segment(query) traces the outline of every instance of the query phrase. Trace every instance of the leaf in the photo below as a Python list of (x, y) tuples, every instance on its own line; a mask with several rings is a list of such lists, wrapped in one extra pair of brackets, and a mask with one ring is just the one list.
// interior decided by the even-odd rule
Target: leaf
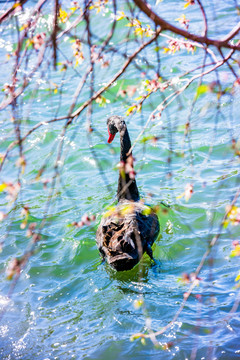
[(129, 27), (133, 27), (134, 26), (133, 23), (129, 23), (125, 26)]
[(140, 143), (146, 143), (148, 141), (153, 139), (155, 137), (152, 135), (147, 136), (143, 137), (140, 141)]
[(139, 35), (139, 36), (143, 37), (144, 30), (142, 29), (144, 28), (139, 27), (134, 30), (135, 35)]
[(240, 245), (236, 245), (234, 249), (233, 251), (232, 249), (230, 256), (233, 257), (240, 256)]
[(123, 11), (119, 11), (118, 14), (120, 15), (118, 15), (116, 20), (119, 21), (125, 18), (126, 16), (124, 12)]
[(127, 111), (126, 112), (127, 117), (128, 116), (133, 112), (135, 111), (137, 107), (135, 106), (137, 105), (132, 105), (134, 106), (129, 107)]
[(4, 191), (7, 187), (7, 184), (6, 183), (2, 183), (1, 185), (0, 183), (0, 192)]
[(146, 206), (142, 211), (142, 213), (141, 211), (142, 215), (147, 215), (147, 216), (151, 214), (152, 213), (152, 209), (151, 208)]
[(227, 228), (229, 224), (229, 220), (225, 220), (223, 223), (223, 228), (226, 229)]
[(163, 53), (166, 53), (170, 51), (170, 49), (165, 47), (163, 50)]
[(23, 24), (20, 28), (19, 30), (21, 31), (27, 28), (28, 28), (28, 24)]
[(67, 21), (68, 17), (68, 13), (60, 7), (59, 10), (59, 17), (61, 21), (61, 22), (65, 23)]
[(19, 6), (21, 6), (21, 1), (20, 3), (19, 1), (15, 3), (12, 7), (12, 9), (15, 9)]
[(197, 90), (196, 97), (197, 98), (202, 95), (209, 91), (209, 86), (206, 84), (201, 84), (198, 88)]
[(141, 26), (141, 22), (137, 19), (134, 19), (134, 23), (133, 21), (134, 25), (135, 26)]
[(178, 199), (182, 198), (185, 194), (184, 191), (183, 193), (177, 196), (176, 199)]
[(135, 333), (137, 334), (133, 334), (130, 338), (130, 341), (134, 341), (135, 340), (143, 337), (143, 334), (141, 333)]
[(240, 271), (235, 279), (236, 283), (238, 281), (240, 281)]

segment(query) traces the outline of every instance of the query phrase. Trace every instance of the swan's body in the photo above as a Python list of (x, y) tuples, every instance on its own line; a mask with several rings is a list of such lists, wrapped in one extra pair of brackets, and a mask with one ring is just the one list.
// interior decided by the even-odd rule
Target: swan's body
[(152, 252), (151, 247), (157, 236), (160, 229), (157, 215), (153, 212), (151, 208), (143, 204), (140, 200), (137, 185), (133, 175), (133, 167), (131, 167), (132, 161), (132, 155), (129, 151), (131, 147), (131, 143), (125, 122), (119, 116), (112, 116), (107, 120), (109, 136), (108, 142), (112, 141), (116, 133), (120, 132), (120, 139), (121, 149), (120, 160), (122, 164), (128, 163), (128, 167), (121, 168), (119, 173), (118, 190), (117, 194), (118, 200), (117, 206), (111, 208), (103, 217), (97, 231), (96, 237), (99, 250), (102, 256), (112, 267), (118, 271), (128, 270), (133, 268), (141, 258), (144, 252), (147, 252), (152, 259)]

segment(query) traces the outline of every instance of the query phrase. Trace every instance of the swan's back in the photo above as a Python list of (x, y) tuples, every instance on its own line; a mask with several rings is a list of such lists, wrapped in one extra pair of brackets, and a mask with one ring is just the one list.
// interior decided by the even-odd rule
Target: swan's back
[(159, 232), (159, 224), (157, 215), (153, 212), (151, 208), (140, 202), (136, 202), (124, 200), (118, 203), (117, 207), (112, 207), (103, 217), (96, 234), (97, 244), (102, 257), (114, 268), (118, 271), (128, 270), (134, 267), (138, 263), (144, 252), (149, 251)]

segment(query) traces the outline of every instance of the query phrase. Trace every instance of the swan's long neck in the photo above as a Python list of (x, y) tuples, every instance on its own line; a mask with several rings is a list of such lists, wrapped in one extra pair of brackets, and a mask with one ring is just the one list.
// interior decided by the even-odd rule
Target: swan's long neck
[(128, 153), (131, 147), (131, 143), (129, 135), (127, 128), (125, 128), (121, 131), (120, 132), (120, 142), (121, 150), (120, 157), (120, 161), (122, 161), (126, 162), (127, 158), (127, 154), (129, 155)]
[[(119, 174), (118, 187), (118, 191), (117, 193), (118, 201), (127, 199), (128, 200), (138, 201), (139, 199), (139, 194), (137, 186), (135, 179), (130, 178), (128, 173), (125, 173), (121, 168)], [(126, 164), (127, 158), (132, 153), (128, 154), (131, 147), (131, 143), (128, 131), (126, 127), (125, 128), (120, 131), (119, 130), (120, 136), (120, 147), (121, 145), (120, 161), (122, 161)]]

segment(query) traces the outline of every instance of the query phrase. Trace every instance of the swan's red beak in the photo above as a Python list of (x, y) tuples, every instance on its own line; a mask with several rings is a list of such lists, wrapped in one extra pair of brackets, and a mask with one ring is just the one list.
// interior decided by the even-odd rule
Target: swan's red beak
[(108, 137), (108, 143), (111, 143), (113, 140), (115, 136), (115, 133), (113, 136), (110, 132), (108, 128), (109, 139)]

